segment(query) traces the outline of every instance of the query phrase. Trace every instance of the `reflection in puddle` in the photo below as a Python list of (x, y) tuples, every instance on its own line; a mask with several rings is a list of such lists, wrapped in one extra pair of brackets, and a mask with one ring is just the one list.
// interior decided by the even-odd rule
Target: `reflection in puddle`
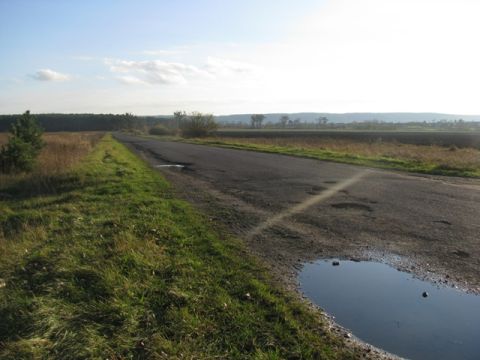
[(186, 166), (178, 164), (166, 164), (164, 165), (157, 165), (154, 167), (161, 168), (177, 168), (182, 169)]
[(339, 266), (332, 266), (332, 260), (323, 260), (305, 265), (299, 276), (301, 290), (316, 304), (335, 317), (337, 323), (349, 329), (359, 338), (368, 343), (400, 356), (415, 359), (480, 359), (480, 296), (469, 294), (450, 288), (438, 287), (430, 283), (413, 278), (411, 274), (401, 272), (385, 264), (372, 262), (339, 261)]

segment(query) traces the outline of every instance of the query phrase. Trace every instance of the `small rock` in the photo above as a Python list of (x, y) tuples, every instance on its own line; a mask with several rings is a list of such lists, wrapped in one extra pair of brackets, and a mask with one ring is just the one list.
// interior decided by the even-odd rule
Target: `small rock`
[(250, 293), (246, 293), (245, 295), (246, 299), (250, 300), (251, 298), (251, 297)]
[(422, 294), (422, 298), (423, 297), (425, 298), (429, 296), (428, 292), (424, 291)]
[(350, 338), (353, 336), (349, 333), (345, 333), (344, 336), (346, 338)]
[(338, 261), (333, 261), (332, 264), (334, 266), (339, 266), (340, 264), (340, 262)]

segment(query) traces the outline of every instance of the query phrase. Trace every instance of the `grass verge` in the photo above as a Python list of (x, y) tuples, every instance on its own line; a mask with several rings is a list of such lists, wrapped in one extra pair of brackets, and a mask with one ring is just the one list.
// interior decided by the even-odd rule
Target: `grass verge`
[(243, 245), (233, 239), (223, 238), (214, 232), (206, 220), (186, 203), (173, 197), (168, 183), (122, 145), (107, 135), (78, 167), (58, 179), (56, 192), (52, 194), (20, 194), (18, 190), (0, 204), (0, 359), (91, 359), (254, 358), (261, 359), (352, 358), (356, 355), (344, 347), (343, 342), (326, 332), (320, 316), (290, 295), (272, 285), (266, 272), (255, 260), (246, 255)]
[(366, 143), (347, 141), (329, 140), (312, 144), (308, 143), (306, 139), (287, 139), (244, 139), (209, 138), (205, 139), (187, 139), (177, 140), (191, 143), (238, 149), (282, 154), (357, 165), (435, 175), (454, 176), (480, 178), (480, 151), (473, 149), (461, 149), (432, 146), (413, 145), (393, 143)]

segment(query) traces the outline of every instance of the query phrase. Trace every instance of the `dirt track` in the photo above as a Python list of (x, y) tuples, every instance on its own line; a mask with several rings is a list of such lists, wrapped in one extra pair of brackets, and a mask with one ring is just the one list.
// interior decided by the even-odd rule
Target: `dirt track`
[(251, 251), (263, 258), (287, 285), (294, 286), (294, 274), (304, 261), (332, 257), (381, 260), (423, 277), (480, 292), (480, 181), (454, 178), (417, 176), (294, 157), (153, 140), (118, 134), (116, 137), (145, 157), (153, 165), (184, 164), (184, 169), (164, 167), (160, 168), (175, 185), (178, 192), (208, 214), (214, 222), (222, 224), (247, 242)]

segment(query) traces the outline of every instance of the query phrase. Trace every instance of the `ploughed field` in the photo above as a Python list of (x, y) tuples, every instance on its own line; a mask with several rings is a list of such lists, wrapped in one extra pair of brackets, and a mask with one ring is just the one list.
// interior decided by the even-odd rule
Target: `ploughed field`
[(380, 141), (387, 142), (396, 142), (408, 144), (423, 145), (431, 145), (448, 146), (480, 148), (480, 133), (469, 131), (379, 131), (347, 130), (320, 130), (268, 129), (220, 129), (217, 133), (219, 137), (244, 138), (294, 138), (298, 137), (307, 138), (352, 140), (366, 142), (376, 142)]

